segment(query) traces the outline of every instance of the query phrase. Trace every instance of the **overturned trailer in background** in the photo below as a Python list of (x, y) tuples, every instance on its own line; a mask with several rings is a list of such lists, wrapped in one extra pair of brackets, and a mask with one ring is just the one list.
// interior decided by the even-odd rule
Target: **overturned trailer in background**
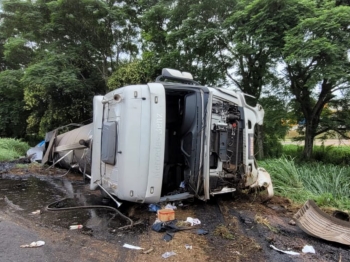
[(164, 68), (162, 74), (156, 82), (142, 85), (133, 85), (119, 88), (103, 96), (95, 96), (93, 102), (93, 123), (83, 126), (62, 134), (58, 134), (59, 130), (50, 131), (46, 136), (43, 163), (50, 162), (59, 164), (66, 168), (77, 168), (90, 178), (90, 189), (95, 190), (99, 185), (106, 194), (121, 200), (143, 203), (154, 203), (178, 200), (195, 197), (205, 200), (216, 194), (233, 192), (238, 188), (267, 188), (268, 198), (273, 197), (273, 188), (269, 174), (263, 169), (258, 167), (254, 157), (254, 129), (257, 124), (262, 125), (264, 112), (260, 104), (253, 107), (247, 104), (243, 93), (221, 88), (213, 88), (202, 86), (194, 81), (191, 74)]

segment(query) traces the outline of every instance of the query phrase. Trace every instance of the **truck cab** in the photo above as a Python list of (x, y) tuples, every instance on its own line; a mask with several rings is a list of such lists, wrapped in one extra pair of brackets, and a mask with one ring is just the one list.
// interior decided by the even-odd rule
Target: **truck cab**
[(263, 168), (258, 168), (254, 156), (254, 126), (263, 122), (264, 111), (260, 105), (253, 107), (247, 104), (243, 93), (235, 92), (227, 89), (202, 86), (194, 81), (191, 74), (171, 69), (163, 69), (162, 74), (154, 83), (127, 86), (114, 90), (103, 96), (94, 96), (94, 104), (91, 145), (87, 150), (91, 150), (91, 173), (90, 188), (95, 190), (99, 184), (105, 191), (121, 200), (143, 203), (155, 203), (195, 197), (205, 200), (216, 194), (233, 192), (238, 188), (265, 188), (268, 192), (268, 199), (274, 195), (270, 175)]

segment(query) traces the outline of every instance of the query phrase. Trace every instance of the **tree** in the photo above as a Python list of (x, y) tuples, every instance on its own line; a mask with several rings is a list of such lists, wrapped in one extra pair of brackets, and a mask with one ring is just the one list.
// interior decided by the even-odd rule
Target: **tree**
[(1, 103), (0, 112), (0, 137), (13, 137), (20, 138), (24, 136), (26, 132), (26, 126), (25, 122), (28, 115), (28, 111), (24, 109), (23, 88), (20, 80), (23, 75), (23, 70), (7, 70), (0, 73), (0, 105)]
[(73, 59), (65, 55), (53, 55), (47, 55), (45, 60), (36, 63), (28, 67), (21, 81), (24, 87), (24, 98), (26, 102), (26, 108), (31, 111), (28, 121), (28, 132), (32, 133), (34, 132), (43, 135), (48, 131), (68, 123), (79, 123), (92, 117), (92, 102), (93, 96), (96, 91), (95, 86), (96, 82), (91, 76), (86, 79), (82, 79), (80, 69), (75, 67)]
[[(230, 21), (237, 26), (232, 26), (233, 36), (239, 37), (237, 41), (233, 41), (233, 55), (241, 56), (245, 59), (238, 59), (237, 70), (242, 78), (242, 82), (237, 83), (249, 90), (266, 85), (269, 79), (271, 66), (285, 67), (283, 78), (295, 102), (300, 109), (306, 121), (305, 143), (304, 154), (306, 159), (311, 159), (314, 137), (330, 129), (320, 125), (322, 110), (326, 104), (336, 99), (335, 92), (348, 88), (349, 80), (349, 20), (350, 11), (348, 6), (343, 6), (341, 1), (326, 0), (322, 1), (272, 0), (243, 1), (245, 9), (234, 14)], [(244, 85), (245, 81), (253, 85)], [(250, 78), (256, 81), (249, 81)]]
[(290, 90), (299, 106), (305, 119), (305, 140), (304, 155), (306, 159), (310, 159), (312, 155), (314, 137), (330, 130), (337, 130), (339, 125), (325, 126), (321, 124), (321, 115), (326, 104), (337, 100), (336, 91), (349, 89), (350, 71), (349, 51), (350, 45), (350, 7), (346, 6), (335, 6), (334, 1), (323, 1), (322, 3), (314, 6), (313, 12), (299, 22), (297, 26), (289, 30), (285, 38), (286, 43), (283, 49), (283, 58), (286, 64), (285, 72), (290, 84)]
[(22, 77), (21, 84), (26, 106), (30, 114), (28, 121), (28, 132), (38, 132), (42, 134), (59, 126), (72, 122), (81, 122), (91, 117), (93, 94), (103, 94), (108, 91), (107, 84), (108, 78), (117, 67), (121, 56), (136, 56), (138, 50), (134, 39), (137, 39), (136, 14), (133, 1), (101, 0), (39, 0), (35, 1), (25, 0), (4, 0), (2, 3), (0, 31), (0, 49), (3, 53), (4, 62), (0, 59), (0, 66), (5, 70), (21, 68), (25, 73)]
[(263, 147), (265, 156), (274, 157), (279, 157), (282, 153), (282, 146), (279, 140), (284, 139), (289, 129), (289, 123), (287, 107), (284, 99), (277, 96), (268, 94), (260, 98), (259, 101), (265, 110), (265, 114), (263, 128), (264, 134)]
[[(236, 11), (226, 18), (224, 24), (224, 33), (220, 36), (224, 44), (223, 48), (220, 52), (220, 57), (222, 61), (222, 66), (227, 76), (238, 89), (254, 97), (247, 97), (247, 102), (255, 107), (266, 87), (279, 85), (275, 68), (276, 68), (280, 57), (280, 48), (283, 47), (283, 37), (287, 29), (297, 24), (298, 16), (298, 11), (294, 5), (295, 1), (265, 0), (241, 0), (237, 2)], [(263, 145), (264, 135), (263, 127), (258, 125), (256, 128), (257, 139), (257, 155), (259, 159), (264, 158), (264, 149)]]
[(207, 0), (201, 1), (187, 0), (173, 1), (163, 0), (149, 7), (145, 12), (142, 18), (143, 53), (145, 59), (150, 59), (155, 66), (155, 71), (159, 71), (164, 67), (170, 67), (185, 71), (191, 72), (198, 81), (204, 85), (221, 85), (225, 77), (225, 73), (222, 69), (219, 57), (219, 53), (221, 49), (219, 36), (222, 32), (222, 24), (225, 18), (232, 13), (235, 1), (231, 0), (218, 1), (214, 6), (211, 1)]
[(135, 84), (145, 84), (154, 80), (153, 76), (153, 72), (151, 70), (151, 65), (145, 60), (135, 60), (131, 62), (126, 62), (118, 67), (118, 69), (113, 73), (109, 79), (108, 84), (109, 89), (112, 90), (125, 86)]

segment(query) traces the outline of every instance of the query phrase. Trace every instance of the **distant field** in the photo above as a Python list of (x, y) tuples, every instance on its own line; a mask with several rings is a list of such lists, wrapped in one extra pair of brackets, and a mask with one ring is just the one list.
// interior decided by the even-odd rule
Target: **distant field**
[[(326, 146), (350, 146), (350, 140), (333, 138), (331, 139), (323, 140), (315, 138), (314, 145), (322, 145), (322, 144)], [(288, 132), (284, 140), (281, 141), (283, 145), (290, 144), (298, 145), (302, 146), (304, 145), (304, 141), (293, 141), (293, 138), (295, 138), (299, 136), (297, 130), (293, 129)], [(350, 136), (350, 133), (346, 135)]]

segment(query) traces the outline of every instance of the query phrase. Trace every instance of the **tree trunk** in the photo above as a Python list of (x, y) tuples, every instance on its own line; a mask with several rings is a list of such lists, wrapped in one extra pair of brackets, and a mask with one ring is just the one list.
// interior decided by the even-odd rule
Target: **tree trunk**
[(315, 130), (314, 130), (312, 121), (307, 121), (306, 124), (305, 137), (304, 144), (305, 142), (304, 148), (303, 155), (306, 160), (310, 160), (312, 156), (313, 150), (313, 146)]
[(257, 150), (257, 158), (260, 160), (264, 159), (264, 154), (263, 145), (264, 139), (263, 126), (261, 125), (256, 125), (256, 136), (257, 142), (256, 140)]

